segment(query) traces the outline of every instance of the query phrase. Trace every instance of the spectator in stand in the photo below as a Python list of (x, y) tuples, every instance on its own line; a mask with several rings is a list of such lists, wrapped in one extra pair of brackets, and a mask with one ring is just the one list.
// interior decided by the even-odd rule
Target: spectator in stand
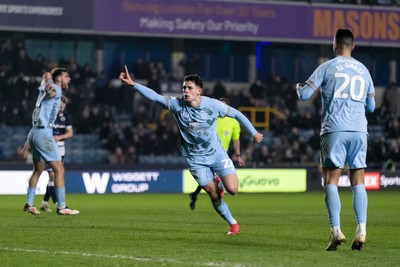
[(300, 164), (301, 160), (300, 142), (298, 140), (294, 140), (296, 141), (290, 142), (290, 146), (286, 148), (285, 153), (285, 160), (287, 165), (296, 165)]
[(222, 80), (218, 80), (214, 86), (213, 89), (211, 98), (212, 97), (217, 99), (222, 98), (226, 98), (228, 94), (227, 91), (227, 90)]
[(155, 64), (156, 67), (158, 71), (158, 74), (159, 78), (163, 80), (164, 79), (167, 77), (167, 73), (165, 69), (164, 64), (162, 61), (157, 61)]
[(400, 167), (399, 162), (400, 164), (400, 138), (398, 138), (391, 141), (388, 153), (388, 160), (390, 160), (394, 166), (392, 167), (395, 167), (390, 169), (395, 169)]
[(297, 101), (297, 97), (293, 95), (294, 85), (290, 84), (291, 85), (287, 85), (284, 90), (282, 95), (285, 105), (291, 113), (296, 112), (298, 108)]
[(116, 146), (113, 153), (110, 157), (109, 163), (112, 164), (125, 164), (126, 162), (126, 158), (123, 150), (121, 146)]
[(137, 127), (139, 123), (145, 124), (144, 125), (146, 128), (149, 121), (148, 115), (149, 117), (149, 113), (145, 105), (140, 105), (137, 110), (133, 113), (131, 118), (131, 122), (134, 127)]
[(36, 76), (40, 76), (47, 71), (48, 68), (45, 63), (45, 59), (42, 54), (38, 54), (32, 64), (32, 74)]
[(371, 166), (376, 166), (380, 169), (382, 167), (382, 163), (388, 159), (388, 149), (389, 151), (388, 145), (387, 145), (385, 136), (382, 135), (379, 139), (378, 142), (373, 142), (375, 143), (369, 142), (373, 145), (372, 146), (369, 150), (368, 156), (367, 159), (372, 163)]
[[(0, 73), (10, 71), (12, 67), (12, 53), (9, 47), (9, 42), (8, 42), (5, 40), (0, 40)], [(0, 77), (2, 76), (1, 74)]]
[(386, 128), (385, 130), (386, 134), (389, 139), (393, 139), (399, 137), (400, 135), (400, 126), (399, 119), (396, 117), (391, 117), (389, 121), (387, 123), (385, 127)]
[(135, 79), (142, 80), (146, 80), (149, 78), (148, 75), (148, 65), (144, 62), (143, 58), (139, 57), (138, 57), (133, 64), (132, 68), (132, 72), (136, 75), (134, 75)]
[(110, 151), (115, 151), (116, 147), (120, 146), (121, 147), (125, 147), (127, 141), (125, 138), (124, 132), (123, 131), (119, 124), (120, 123), (114, 123), (111, 128), (111, 131), (106, 143), (107, 147)]
[[(264, 85), (261, 80), (257, 78), (251, 85), (249, 89), (249, 92), (251, 96), (251, 106), (260, 107), (269, 107), (270, 105), (267, 98), (266, 93), (266, 89)], [(258, 121), (260, 121), (259, 118)]]
[(107, 107), (106, 109), (104, 109), (101, 115), (100, 131), (99, 136), (101, 141), (105, 143), (108, 138), (110, 135), (112, 126), (114, 121), (112, 117), (111, 112)]
[(267, 83), (267, 87), (266, 96), (268, 99), (271, 106), (272, 106), (277, 102), (277, 98), (280, 97), (281, 93), (284, 91), (285, 85), (285, 80), (282, 76), (278, 75), (274, 75)]
[(84, 105), (79, 117), (76, 118), (76, 132), (80, 134), (88, 134), (92, 133), (93, 130), (92, 125), (92, 121), (91, 114), (90, 110), (89, 105)]
[(125, 154), (125, 163), (128, 164), (138, 164), (139, 162), (139, 157), (136, 150), (135, 146), (131, 145), (129, 145), (127, 150)]
[(63, 59), (60, 60), (59, 65), (65, 65), (65, 66), (71, 75), (72, 81), (72, 85), (78, 86), (82, 83), (81, 70), (80, 66), (78, 64), (75, 57), (71, 57), (68, 61), (66, 61)]
[(12, 105), (14, 106), (10, 106), (11, 112), (7, 112), (5, 116), (5, 124), (8, 126), (21, 126), (25, 123), (23, 114), (20, 112), (20, 108), (18, 106)]
[(387, 114), (390, 117), (398, 117), (400, 113), (400, 93), (397, 87), (396, 83), (392, 82), (386, 89), (386, 90), (383, 97), (383, 104)]
[(182, 59), (179, 63), (184, 69), (184, 73), (199, 74), (200, 74), (200, 67), (202, 62), (201, 61), (199, 54), (195, 54), (194, 56), (189, 57), (187, 56)]
[(143, 155), (144, 153), (144, 147), (143, 140), (139, 133), (135, 130), (134, 130), (131, 136), (127, 141), (127, 142), (129, 145), (134, 147), (137, 154), (138, 155)]
[(13, 70), (15, 75), (19, 75), (22, 74), (23, 76), (28, 75), (28, 77), (31, 73), (32, 67), (32, 60), (27, 54), (25, 48), (20, 48), (18, 51), (16, 58), (14, 58)]
[(27, 85), (23, 78), (24, 78), (23, 74), (22, 73), (16, 76), (15, 76), (10, 79), (10, 83), (7, 87), (7, 90), (5, 91), (4, 98), (7, 102), (13, 105), (18, 105), (25, 97), (25, 90), (27, 86)]
[(89, 63), (85, 63), (82, 68), (81, 73), (81, 80), (84, 81), (87, 79), (92, 80), (94, 80), (96, 78), (96, 74), (93, 70)]
[(272, 164), (273, 160), (268, 147), (267, 145), (262, 145), (262, 146), (256, 158), (257, 166), (260, 167), (270, 167)]

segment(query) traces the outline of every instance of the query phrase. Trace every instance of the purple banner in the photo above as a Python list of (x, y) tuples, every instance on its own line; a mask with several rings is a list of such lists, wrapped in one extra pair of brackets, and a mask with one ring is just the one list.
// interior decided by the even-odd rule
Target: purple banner
[(70, 0), (66, 1), (56, 0), (0, 0), (0, 27), (4, 28), (27, 27), (37, 30), (40, 28), (74, 29), (83, 30), (92, 29), (93, 13), (93, 0)]
[(56, 31), (64, 30), (102, 34), (106, 32), (113, 34), (200, 38), (265, 41), (297, 42), (330, 43), (336, 30), (340, 28), (349, 28), (353, 30), (357, 43), (400, 47), (400, 8), (394, 7), (387, 8), (350, 5), (322, 5), (302, 3), (236, 2), (216, 1), (164, 0), (114, 0), (110, 1), (98, 0), (0, 0), (0, 29), (14, 29), (19, 28), (37, 30), (44, 29)]
[(337, 28), (352, 28), (358, 43), (371, 43), (380, 45), (399, 46), (400, 42), (400, 8), (379, 8), (361, 7), (349, 5), (321, 5), (273, 3), (248, 3), (219, 1), (155, 0), (116, 0), (110, 1), (94, 0), (94, 31), (154, 36), (226, 39), (241, 40), (300, 42), (313, 42), (320, 43), (331, 42)]

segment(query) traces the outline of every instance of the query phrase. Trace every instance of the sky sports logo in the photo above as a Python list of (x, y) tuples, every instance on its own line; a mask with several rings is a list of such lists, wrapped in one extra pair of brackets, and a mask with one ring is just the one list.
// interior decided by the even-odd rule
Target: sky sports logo
[[(151, 182), (155, 182), (158, 180), (160, 173), (158, 172), (102, 172), (104, 173), (96, 172), (90, 173), (86, 172), (82, 172), (82, 177), (86, 192), (89, 194), (93, 194), (95, 193), (102, 194), (110, 192), (113, 193), (140, 193), (148, 191), (150, 187), (149, 184)], [(109, 191), (106, 190), (109, 188)]]

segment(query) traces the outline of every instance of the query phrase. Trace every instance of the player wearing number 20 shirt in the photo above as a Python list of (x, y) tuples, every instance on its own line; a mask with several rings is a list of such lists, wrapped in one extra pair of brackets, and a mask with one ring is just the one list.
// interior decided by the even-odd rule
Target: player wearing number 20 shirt
[(368, 69), (360, 62), (353, 58), (351, 54), (355, 46), (353, 33), (348, 29), (338, 29), (334, 38), (333, 47), (336, 57), (320, 65), (304, 84), (299, 82), (296, 86), (297, 94), (301, 100), (309, 99), (318, 88), (319, 88), (322, 102), (321, 127), (321, 163), (323, 172), (325, 200), (331, 227), (331, 236), (326, 251), (335, 251), (337, 247), (345, 242), (345, 237), (340, 227), (340, 200), (338, 192), (338, 182), (345, 164), (347, 164), (350, 176), (350, 181), (353, 194), (353, 206), (357, 223), (356, 235), (351, 245), (351, 249), (360, 250), (364, 245), (366, 238), (367, 204), (367, 196), (364, 183), (364, 170), (366, 166), (367, 144), (367, 123), (366, 112), (373, 112), (375, 105), (374, 97), (375, 93), (374, 85)]
[(340, 131), (354, 131), (367, 133), (367, 120), (365, 114), (367, 98), (375, 96), (375, 91), (373, 81), (367, 68), (362, 63), (351, 57), (338, 56), (326, 62), (318, 67), (305, 83), (314, 91), (320, 88), (322, 102), (321, 135), (331, 132)]

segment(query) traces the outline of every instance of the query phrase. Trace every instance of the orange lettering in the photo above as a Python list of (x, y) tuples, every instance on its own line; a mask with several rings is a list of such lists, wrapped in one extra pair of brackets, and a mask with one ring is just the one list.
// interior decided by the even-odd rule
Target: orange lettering
[(399, 17), (397, 13), (390, 13), (388, 17), (388, 38), (392, 40), (397, 40), (400, 38), (399, 25)]
[(374, 32), (374, 38), (378, 39), (382, 38), (383, 39), (387, 39), (387, 24), (386, 26), (387, 18), (386, 13), (381, 13), (375, 12), (374, 15), (374, 25), (375, 23)]
[(334, 14), (334, 21), (332, 31), (335, 32), (339, 29), (341, 29), (345, 28), (345, 22), (344, 15), (343, 11), (335, 11)]
[(347, 19), (346, 19), (350, 29), (351, 29), (353, 33), (355, 38), (357, 38), (359, 35), (359, 24), (358, 26), (359, 13), (355, 11), (349, 11), (347, 14)]
[(332, 30), (331, 23), (331, 11), (327, 10), (323, 10), (315, 9), (314, 12), (313, 35), (317, 37), (331, 37), (333, 34), (331, 30)]
[(372, 37), (373, 33), (373, 18), (371, 13), (369, 12), (362, 12), (360, 22), (361, 33), (361, 37), (364, 39), (369, 39)]

